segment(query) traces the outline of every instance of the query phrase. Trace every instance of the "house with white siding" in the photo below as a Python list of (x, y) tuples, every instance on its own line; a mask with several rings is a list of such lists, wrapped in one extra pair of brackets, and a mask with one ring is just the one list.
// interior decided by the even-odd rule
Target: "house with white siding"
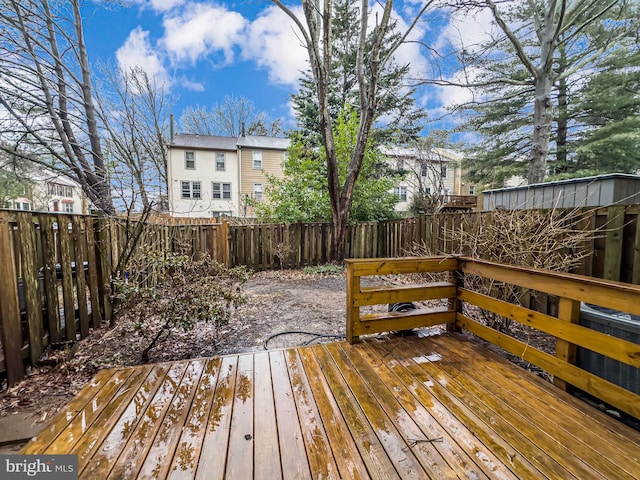
[[(379, 149), (393, 169), (406, 172), (406, 176), (393, 190), (399, 199), (396, 209), (399, 213), (405, 213), (410, 209), (413, 198), (421, 192), (423, 196), (429, 197), (433, 199), (438, 198), (441, 206), (451, 205), (452, 201), (476, 195), (475, 185), (464, 180), (461, 166), (462, 156), (451, 150), (438, 148), (420, 149), (413, 147), (384, 146)], [(468, 199), (473, 202), (473, 198)]]
[(174, 136), (168, 148), (168, 190), (169, 212), (172, 216), (183, 217), (208, 217), (233, 216), (252, 217), (254, 213), (248, 200), (263, 201), (268, 174), (282, 179), (284, 170), (284, 159), (290, 140), (283, 138), (242, 135), (238, 137), (212, 136), (189, 134), (179, 134)]

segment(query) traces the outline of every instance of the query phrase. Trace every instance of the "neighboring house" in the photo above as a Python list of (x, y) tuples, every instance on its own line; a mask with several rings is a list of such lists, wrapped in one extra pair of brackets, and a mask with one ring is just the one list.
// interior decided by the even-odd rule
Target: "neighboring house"
[(476, 195), (475, 185), (463, 181), (461, 165), (462, 156), (450, 150), (435, 148), (427, 150), (421, 150), (417, 148), (387, 146), (380, 148), (381, 153), (386, 156), (390, 165), (399, 170), (403, 170), (407, 172), (406, 178), (394, 188), (394, 192), (399, 198), (399, 202), (396, 206), (396, 212), (405, 213), (410, 209), (414, 197), (421, 191), (427, 197), (440, 199), (443, 205), (451, 204), (453, 200), (457, 200), (462, 197)]
[(59, 212), (74, 214), (86, 214), (89, 210), (89, 203), (79, 184), (63, 174), (40, 167), (29, 175), (30, 181), (28, 187), (22, 196), (8, 202), (8, 207), (20, 210)]
[(168, 147), (168, 183), (169, 211), (170, 215), (180, 217), (254, 216), (252, 201), (263, 201), (267, 175), (283, 178), (283, 165), (289, 140), (284, 138), (242, 135), (238, 137), (210, 136), (191, 134), (177, 134)]

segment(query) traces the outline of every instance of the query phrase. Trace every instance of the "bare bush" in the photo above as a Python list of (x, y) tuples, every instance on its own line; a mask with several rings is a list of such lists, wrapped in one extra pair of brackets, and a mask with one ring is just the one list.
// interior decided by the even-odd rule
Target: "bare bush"
[(248, 279), (251, 273), (243, 266), (230, 269), (212, 259), (206, 254), (194, 259), (187, 255), (159, 250), (140, 253), (135, 260), (136, 270), (132, 269), (130, 276), (119, 277), (117, 290), (122, 308), (126, 308), (129, 314), (136, 315), (139, 319), (137, 325), (140, 330), (144, 330), (146, 325), (145, 319), (151, 316), (158, 316), (164, 320), (164, 324), (155, 334), (141, 354), (143, 363), (149, 360), (149, 351), (168, 338), (172, 328), (181, 327), (185, 330), (192, 330), (198, 322), (213, 322), (217, 328), (227, 324), (233, 310), (245, 301), (241, 287)]
[[(462, 228), (445, 229), (440, 243), (455, 248), (455, 252), (434, 251), (424, 243), (412, 246), (406, 253), (410, 255), (432, 255), (458, 253), (468, 256), (511, 265), (567, 272), (575, 270), (592, 251), (587, 247), (602, 233), (586, 227), (593, 212), (579, 209), (567, 210), (550, 209), (552, 210), (499, 210), (486, 214), (474, 216), (475, 222)], [(529, 306), (536, 293), (530, 290), (493, 280), (466, 275), (465, 280), (465, 287), (517, 305)], [(511, 320), (483, 310), (480, 314), (487, 325), (503, 332), (509, 332)]]

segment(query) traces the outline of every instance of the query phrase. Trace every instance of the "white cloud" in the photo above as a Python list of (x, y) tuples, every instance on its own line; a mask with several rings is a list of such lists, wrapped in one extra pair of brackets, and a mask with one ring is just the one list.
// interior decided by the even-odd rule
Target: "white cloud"
[(205, 90), (205, 86), (200, 82), (190, 80), (184, 77), (183, 77), (178, 80), (178, 81), (180, 85), (188, 90), (194, 91), (197, 92), (204, 92)]
[(451, 12), (449, 18), (449, 22), (443, 30), (435, 46), (436, 50), (446, 50), (449, 45), (459, 50), (464, 48), (471, 53), (477, 52), (481, 43), (491, 40), (498, 32), (497, 28), (493, 22), (493, 15), (488, 9), (474, 10), (472, 14), (468, 14), (463, 11), (455, 12)]
[[(254, 61), (259, 67), (267, 69), (270, 82), (279, 84), (297, 86), (301, 70), (306, 70), (308, 66), (308, 58), (306, 50), (302, 45), (300, 34), (290, 18), (276, 6), (270, 6), (263, 11), (259, 17), (248, 26), (242, 52), (243, 58)], [(294, 13), (300, 17), (302, 16), (301, 7), (293, 8)]]
[(134, 0), (134, 3), (138, 5), (143, 9), (145, 9), (148, 7), (157, 12), (165, 12), (175, 7), (185, 4), (187, 0)]
[(163, 65), (163, 61), (158, 52), (154, 50), (149, 39), (149, 32), (138, 27), (129, 33), (129, 35), (122, 46), (116, 52), (116, 57), (120, 68), (124, 70), (137, 66), (141, 68), (151, 77), (155, 79), (158, 84), (170, 84), (168, 73)]
[(178, 62), (188, 60), (192, 62), (211, 56), (219, 52), (223, 54), (223, 64), (227, 64), (233, 61), (233, 47), (241, 42), (243, 30), (247, 22), (239, 13), (230, 11), (221, 6), (190, 3), (179, 11), (170, 12), (165, 16), (163, 23), (165, 34), (162, 40), (163, 45), (174, 60)]

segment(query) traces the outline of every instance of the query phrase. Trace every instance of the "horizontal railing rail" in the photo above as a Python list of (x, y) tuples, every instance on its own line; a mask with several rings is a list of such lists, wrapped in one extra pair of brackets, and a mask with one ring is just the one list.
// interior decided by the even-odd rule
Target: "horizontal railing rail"
[[(352, 343), (361, 335), (403, 330), (445, 324), (449, 330), (463, 329), (540, 368), (553, 376), (555, 384), (561, 388), (575, 387), (635, 417), (640, 419), (640, 397), (637, 393), (575, 365), (577, 348), (585, 349), (634, 368), (640, 368), (640, 344), (591, 329), (580, 324), (581, 306), (586, 303), (622, 312), (633, 318), (640, 318), (640, 286), (570, 274), (505, 265), (478, 259), (453, 256), (415, 258), (364, 260), (355, 259), (347, 260), (347, 340)], [(555, 342), (554, 355), (482, 322), (481, 311), (489, 312), (551, 336)], [(538, 312), (499, 297), (500, 286), (508, 286), (556, 296), (559, 300), (557, 317)], [(384, 285), (384, 279), (378, 279), (373, 287), (360, 285), (363, 277), (379, 275), (399, 275), (411, 273), (436, 274), (447, 272), (447, 281), (424, 282), (420, 279), (418, 284)], [(398, 302), (418, 302), (430, 299), (441, 299), (446, 306), (410, 309), (406, 311), (370, 314), (361, 312), (360, 307), (374, 305), (384, 306)], [(490, 287), (482, 289), (482, 282)]]

